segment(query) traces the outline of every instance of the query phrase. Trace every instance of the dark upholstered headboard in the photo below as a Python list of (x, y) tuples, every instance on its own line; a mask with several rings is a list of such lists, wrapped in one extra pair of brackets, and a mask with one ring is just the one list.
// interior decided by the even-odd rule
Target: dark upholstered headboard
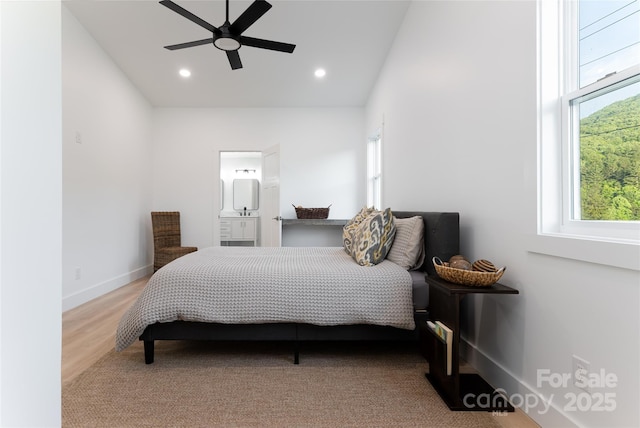
[(417, 216), (422, 216), (424, 223), (424, 233), (425, 259), (421, 269), (431, 275), (436, 275), (432, 260), (435, 255), (445, 261), (450, 259), (454, 255), (459, 254), (459, 213), (449, 212), (430, 212), (408, 211), (393, 211), (394, 215), (399, 218), (405, 218)]

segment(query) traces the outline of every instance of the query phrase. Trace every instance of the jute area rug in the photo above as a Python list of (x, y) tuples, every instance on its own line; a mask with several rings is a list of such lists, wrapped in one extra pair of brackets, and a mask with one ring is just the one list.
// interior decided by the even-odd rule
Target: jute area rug
[(450, 412), (424, 376), (429, 366), (413, 346), (390, 344), (349, 344), (313, 343), (301, 345), (300, 365), (293, 365), (292, 345), (285, 343), (230, 343), (174, 342), (156, 342), (155, 364), (144, 365), (142, 344), (137, 343), (121, 353), (110, 352), (62, 389), (62, 423), (64, 427), (368, 427), (500, 427), (495, 417), (485, 412)]

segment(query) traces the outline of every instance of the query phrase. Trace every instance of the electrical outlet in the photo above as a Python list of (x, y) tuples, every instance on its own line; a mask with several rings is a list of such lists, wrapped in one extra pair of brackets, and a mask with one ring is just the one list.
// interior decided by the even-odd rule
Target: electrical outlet
[(573, 384), (578, 388), (590, 393), (589, 381), (590, 367), (590, 363), (583, 359), (573, 354)]
[(75, 270), (75, 278), (76, 280), (80, 280), (81, 278), (81, 269), (80, 267), (76, 267)]
[(80, 132), (76, 130), (75, 141), (78, 144), (82, 144), (82, 136)]

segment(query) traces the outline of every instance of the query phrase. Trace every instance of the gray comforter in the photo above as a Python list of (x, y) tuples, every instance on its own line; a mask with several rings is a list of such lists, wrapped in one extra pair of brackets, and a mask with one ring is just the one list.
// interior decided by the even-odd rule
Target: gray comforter
[(147, 326), (154, 323), (181, 320), (232, 324), (289, 323), (305, 323), (318, 325), (365, 324), (385, 325), (405, 329), (414, 329), (411, 275), (406, 270), (387, 260), (373, 267), (361, 267), (340, 247), (295, 248), (291, 247), (268, 248), (264, 247), (210, 247), (184, 256), (163, 267), (153, 275), (139, 297), (123, 316), (117, 329), (116, 350), (121, 351), (136, 341)]

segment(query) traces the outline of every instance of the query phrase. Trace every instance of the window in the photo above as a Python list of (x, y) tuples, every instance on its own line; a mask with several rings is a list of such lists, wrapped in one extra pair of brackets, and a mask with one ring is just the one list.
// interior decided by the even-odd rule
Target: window
[(539, 82), (540, 86), (539, 111), (540, 132), (539, 137), (539, 232), (636, 243), (640, 242), (640, 0), (539, 0)]
[(382, 152), (382, 139), (381, 134), (379, 131), (375, 136), (370, 138), (367, 144), (367, 206), (381, 209), (381, 190), (382, 168), (381, 162)]

